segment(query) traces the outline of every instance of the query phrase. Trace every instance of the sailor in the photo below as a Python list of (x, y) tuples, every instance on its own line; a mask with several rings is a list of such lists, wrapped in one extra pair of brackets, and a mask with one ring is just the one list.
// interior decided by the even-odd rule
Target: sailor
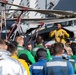
[(39, 48), (45, 48), (46, 49), (47, 53), (47, 59), (49, 62), (52, 58), (52, 55), (51, 57), (50, 53), (49, 49), (48, 49), (44, 47), (43, 42), (43, 38), (41, 36), (37, 36), (36, 41), (36, 46), (37, 47), (33, 48), (31, 52), (34, 57), (36, 56), (36, 53)]
[(54, 58), (52, 58), (52, 60), (46, 63), (44, 67), (44, 73), (43, 71), (44, 75), (74, 75), (74, 72), (72, 64), (67, 60), (63, 59), (62, 55), (64, 52), (64, 45), (61, 43), (55, 43), (53, 48), (54, 54)]
[(57, 25), (57, 30), (51, 31), (49, 35), (51, 36), (49, 37), (51, 37), (55, 36), (55, 40), (56, 42), (60, 42), (64, 44), (66, 43), (66, 39), (70, 36), (69, 35), (64, 29), (63, 30), (61, 24), (59, 22)]
[(3, 40), (1, 38), (0, 40), (0, 75), (28, 75), (26, 70), (24, 68), (19, 62), (20, 61), (14, 60), (16, 59), (11, 58), (11, 56), (10, 52), (7, 51), (7, 46)]
[(44, 64), (48, 61), (46, 59), (47, 53), (45, 49), (43, 48), (39, 48), (36, 53), (36, 58), (38, 61), (30, 67), (30, 69), (31, 75), (45, 75), (43, 74), (43, 70)]
[(26, 61), (30, 66), (30, 64), (34, 64), (35, 62), (35, 60), (33, 56), (28, 50), (23, 47), (24, 41), (24, 39), (20, 36), (19, 35), (16, 39), (16, 40), (18, 44), (17, 49), (18, 47), (18, 57), (22, 59), (26, 60)]

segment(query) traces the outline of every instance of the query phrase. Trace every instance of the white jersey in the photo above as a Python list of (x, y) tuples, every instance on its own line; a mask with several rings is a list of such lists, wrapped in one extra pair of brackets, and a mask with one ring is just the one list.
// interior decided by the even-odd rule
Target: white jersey
[(9, 52), (4, 50), (0, 50), (0, 75), (27, 75), (27, 73), (23, 66), (16, 60), (10, 57), (10, 53)]

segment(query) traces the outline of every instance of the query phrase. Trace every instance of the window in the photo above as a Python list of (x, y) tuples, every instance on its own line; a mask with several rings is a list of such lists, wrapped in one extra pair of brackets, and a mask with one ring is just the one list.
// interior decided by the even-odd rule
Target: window
[(38, 3), (38, 0), (36, 0), (35, 4)]
[(35, 17), (38, 13), (36, 11)]
[(35, 7), (36, 9), (38, 7), (38, 3)]

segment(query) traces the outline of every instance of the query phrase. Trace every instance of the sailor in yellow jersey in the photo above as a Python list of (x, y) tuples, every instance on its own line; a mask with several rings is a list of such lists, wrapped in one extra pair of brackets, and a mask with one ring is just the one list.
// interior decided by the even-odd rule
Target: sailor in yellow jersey
[(63, 29), (62, 28), (61, 24), (59, 23), (58, 22), (57, 27), (58, 29), (50, 32), (49, 36), (50, 34), (50, 38), (51, 37), (55, 36), (55, 40), (56, 42), (60, 42), (64, 44), (66, 43), (66, 38), (69, 38), (69, 34)]

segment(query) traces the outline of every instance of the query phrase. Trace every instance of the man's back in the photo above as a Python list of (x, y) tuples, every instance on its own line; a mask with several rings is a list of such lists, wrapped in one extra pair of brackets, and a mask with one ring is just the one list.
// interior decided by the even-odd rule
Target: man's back
[(43, 75), (70, 75), (74, 73), (73, 70), (72, 64), (68, 61), (65, 60), (61, 57), (55, 57), (49, 62), (47, 62), (45, 67), (44, 68), (44, 72), (45, 74)]
[(30, 68), (31, 75), (43, 75), (43, 67), (44, 65), (47, 61), (44, 59), (41, 60), (32, 65)]
[(45, 47), (41, 44), (38, 45), (34, 48), (33, 48), (31, 52), (34, 57), (36, 56), (36, 53), (39, 48), (43, 48)]
[(40, 50), (39, 48), (36, 54), (36, 57), (38, 62), (34, 63), (36, 64), (31, 65), (30, 69), (31, 75), (44, 75), (43, 72), (43, 68), (46, 62), (47, 62), (46, 58), (47, 54), (46, 50), (44, 48), (40, 48)]
[(19, 61), (23, 66), (27, 72), (28, 75), (30, 75), (29, 67), (26, 61), (17, 57), (17, 56), (12, 55), (12, 59), (13, 58)]
[(32, 54), (27, 50), (18, 50), (18, 57), (19, 57), (24, 54), (25, 55), (27, 56), (29, 61), (30, 61), (31, 64), (34, 64), (35, 62), (35, 60)]
[[(36, 46), (31, 52), (34, 57), (36, 56), (36, 54), (37, 50), (41, 48), (45, 48), (42, 44), (40, 44)], [(51, 57), (49, 49), (46, 48), (47, 53), (47, 61), (51, 60), (52, 57)]]

